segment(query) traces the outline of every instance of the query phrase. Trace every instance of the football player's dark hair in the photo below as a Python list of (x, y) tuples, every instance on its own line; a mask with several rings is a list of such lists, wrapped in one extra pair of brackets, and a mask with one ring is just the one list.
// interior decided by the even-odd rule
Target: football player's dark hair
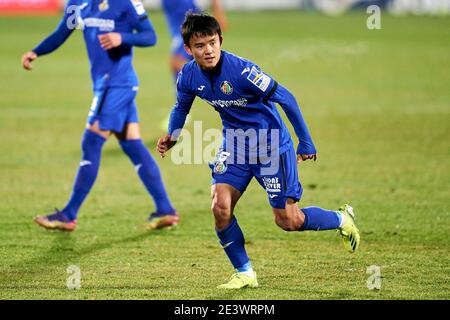
[(195, 13), (189, 10), (186, 14), (185, 20), (181, 27), (181, 31), (184, 43), (186, 45), (189, 47), (189, 41), (194, 35), (199, 37), (219, 35), (220, 42), (222, 38), (222, 34), (220, 26), (217, 20), (212, 16), (207, 14), (201, 13)]

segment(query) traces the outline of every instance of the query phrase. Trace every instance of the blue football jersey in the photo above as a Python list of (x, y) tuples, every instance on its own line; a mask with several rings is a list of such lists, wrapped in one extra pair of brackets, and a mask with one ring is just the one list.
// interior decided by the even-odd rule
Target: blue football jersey
[[(179, 75), (177, 83), (177, 101), (173, 113), (188, 114), (195, 97), (199, 97), (205, 101), (219, 113), (223, 124), (223, 130), (224, 140), (223, 147), (226, 151), (235, 152), (238, 144), (234, 144), (233, 151), (228, 148), (227, 129), (231, 129), (231, 132), (240, 132), (245, 134), (252, 130), (256, 132), (258, 145), (265, 139), (268, 149), (282, 153), (290, 147), (292, 142), (288, 129), (282, 120), (274, 102), (270, 100), (271, 95), (277, 90), (278, 83), (259, 68), (255, 63), (222, 50), (220, 60), (217, 66), (211, 71), (202, 70), (194, 60), (185, 65)], [(169, 125), (169, 133), (173, 134), (174, 130), (179, 129), (179, 125), (173, 116)], [(251, 145), (252, 141), (245, 141), (245, 152), (251, 151), (255, 145)], [(263, 132), (267, 136), (258, 136)], [(273, 141), (275, 136), (278, 141)]]
[(141, 1), (137, 0), (69, 0), (66, 7), (64, 18), (69, 28), (75, 26), (83, 31), (87, 51), (91, 66), (91, 75), (94, 86), (94, 90), (100, 90), (106, 87), (131, 87), (139, 85), (136, 73), (132, 65), (133, 50), (132, 46), (124, 45), (105, 51), (101, 46), (98, 37), (100, 34), (112, 32), (125, 33), (132, 33), (135, 28), (142, 19), (148, 19), (145, 9)]

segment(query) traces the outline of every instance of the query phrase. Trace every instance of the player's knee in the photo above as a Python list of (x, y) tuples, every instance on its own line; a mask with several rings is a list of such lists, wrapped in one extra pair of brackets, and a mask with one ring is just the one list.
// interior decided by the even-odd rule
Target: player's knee
[(214, 200), (213, 198), (211, 209), (215, 216), (218, 216), (229, 215), (230, 211), (230, 206), (224, 202), (219, 200), (216, 197)]
[(231, 214), (230, 205), (225, 201), (224, 201), (217, 197), (214, 197), (212, 203), (211, 209), (213, 213), (216, 220), (217, 221), (224, 221), (228, 220)]

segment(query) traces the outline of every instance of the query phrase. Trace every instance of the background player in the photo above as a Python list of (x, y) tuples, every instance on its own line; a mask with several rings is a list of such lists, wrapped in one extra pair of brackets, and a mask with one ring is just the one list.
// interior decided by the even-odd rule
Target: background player
[[(181, 27), (184, 21), (186, 13), (190, 11), (199, 13), (202, 10), (196, 5), (194, 0), (162, 0), (161, 2), (163, 11), (166, 17), (172, 39), (172, 44), (170, 60), (170, 67), (176, 80), (178, 73), (186, 62), (192, 60), (192, 56), (187, 53), (184, 49), (184, 44), (181, 32)], [(222, 31), (225, 31), (228, 27), (228, 23), (220, 0), (211, 0), (211, 7), (213, 16), (218, 20)]]
[[(215, 163), (211, 165), (213, 181), (212, 190), (212, 209), (215, 219), (216, 232), (222, 246), (236, 271), (229, 282), (218, 287), (226, 289), (235, 289), (258, 286), (257, 278), (246, 252), (244, 236), (233, 213), (236, 204), (253, 177), (265, 188), (278, 226), (286, 231), (325, 230), (338, 229), (347, 250), (353, 252), (357, 250), (360, 240), (359, 232), (354, 223), (353, 209), (349, 205), (345, 205), (335, 212), (317, 207), (308, 207), (299, 209), (296, 203), (301, 199), (302, 188), (298, 180), (296, 163), (310, 159), (316, 160), (317, 152), (295, 98), (288, 90), (279, 84), (252, 62), (221, 50), (222, 40), (221, 30), (217, 20), (210, 16), (201, 14), (188, 14), (182, 29), (185, 50), (195, 58), (185, 65), (179, 75), (177, 83), (177, 101), (171, 113), (168, 134), (159, 140), (157, 148), (162, 157), (175, 143), (196, 96), (200, 97), (214, 107), (220, 114), (224, 128), (223, 150), (218, 154)], [(267, 142), (257, 141), (257, 150), (256, 161), (249, 141), (235, 144), (236, 132), (252, 132), (266, 132)], [(276, 108), (275, 103), (280, 104), (294, 128), (299, 141), (296, 153), (290, 135)], [(273, 172), (266, 170), (268, 162), (259, 156), (266, 154), (268, 145), (275, 164)]]
[(117, 137), (120, 145), (134, 165), (139, 176), (155, 202), (156, 212), (150, 215), (148, 229), (160, 228), (177, 224), (179, 218), (166, 193), (157, 164), (142, 142), (139, 127), (137, 110), (135, 99), (138, 89), (138, 80), (132, 64), (133, 46), (146, 47), (156, 45), (157, 36), (141, 2), (133, 0), (96, 0), (87, 2), (83, 0), (70, 0), (67, 4), (64, 15), (55, 31), (34, 49), (24, 54), (22, 58), (23, 67), (27, 70), (32, 70), (31, 62), (38, 57), (52, 52), (61, 46), (77, 27), (83, 29), (84, 38), (91, 67), (91, 75), (93, 83), (94, 96), (82, 142), (82, 158), (75, 181), (71, 197), (64, 209), (45, 216), (37, 216), (34, 221), (44, 228), (71, 231), (75, 229), (79, 209), (91, 189), (97, 177), (103, 145), (107, 138), (113, 134)]

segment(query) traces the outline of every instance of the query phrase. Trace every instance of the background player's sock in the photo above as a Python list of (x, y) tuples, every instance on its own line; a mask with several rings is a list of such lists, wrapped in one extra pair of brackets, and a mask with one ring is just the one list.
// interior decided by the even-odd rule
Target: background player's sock
[(123, 150), (128, 156), (134, 165), (137, 172), (143, 183), (155, 202), (157, 213), (162, 213), (173, 214), (175, 211), (168, 197), (163, 183), (158, 165), (149, 152), (140, 138), (135, 140), (121, 140), (120, 144)]
[(336, 229), (340, 227), (342, 222), (342, 216), (339, 212), (323, 209), (319, 207), (306, 207), (301, 209), (305, 215), (305, 219), (303, 227), (302, 226), (301, 231), (306, 230), (316, 230), (314, 231), (323, 230), (327, 230)]
[(216, 230), (216, 233), (220, 241), (221, 245), (235, 269), (239, 272), (248, 272), (248, 275), (253, 274), (253, 270), (245, 249), (245, 240), (242, 231), (239, 226), (236, 218), (234, 216), (230, 223), (224, 230), (220, 231)]
[(100, 163), (102, 148), (106, 140), (105, 138), (89, 130), (86, 130), (83, 136), (82, 143), (82, 160), (75, 180), (71, 197), (65, 208), (61, 211), (71, 220), (76, 220), (79, 209), (93, 185), (96, 179), (98, 172)]

